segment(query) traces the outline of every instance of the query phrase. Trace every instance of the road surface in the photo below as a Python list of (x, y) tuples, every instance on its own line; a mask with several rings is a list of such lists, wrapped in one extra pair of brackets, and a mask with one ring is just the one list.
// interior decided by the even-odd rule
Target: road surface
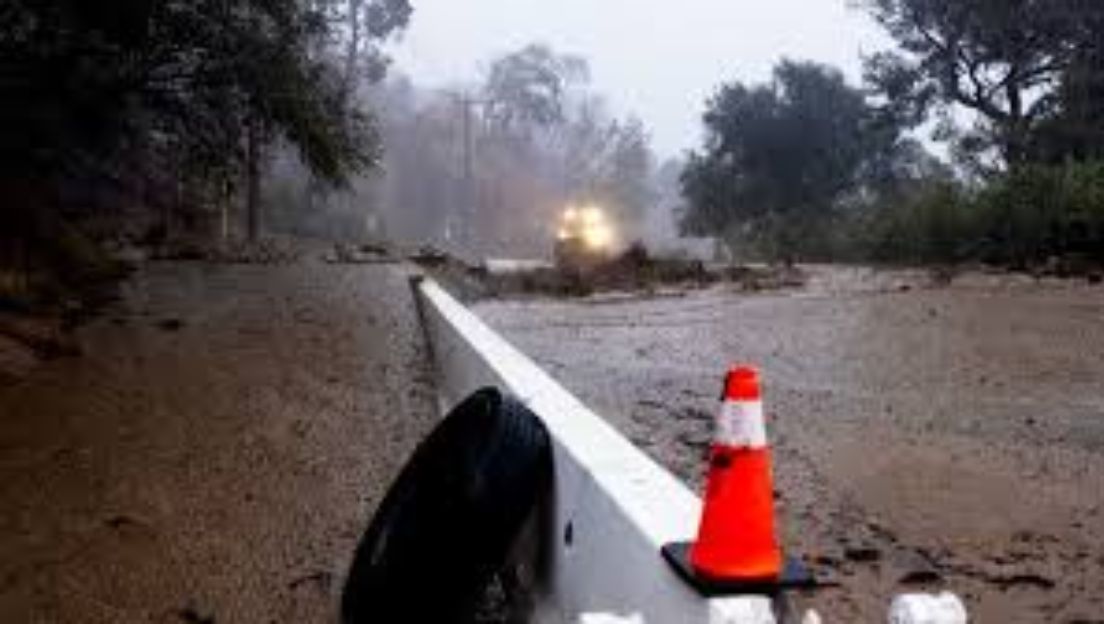
[(290, 267), (154, 263), (134, 277), (121, 304), (81, 333), (85, 356), (51, 362), (0, 389), (0, 622), (332, 622), (347, 560), (376, 503), (410, 451), (435, 420), (431, 382), (408, 286), (398, 267), (333, 266), (307, 261)]
[(813, 597), (828, 622), (884, 622), (886, 605), (896, 592), (948, 587), (964, 595), (977, 622), (1100, 622), (1104, 609), (1104, 326), (1104, 288), (1061, 282), (1042, 283), (1006, 276), (969, 275), (949, 288), (930, 288), (925, 275), (821, 267), (806, 290), (763, 294), (734, 293), (723, 287), (675, 298), (606, 297), (583, 300), (488, 301), (477, 305), (477, 312), (645, 450), (696, 488), (700, 483), (723, 373), (733, 362), (750, 362), (762, 367), (785, 543), (843, 585)]

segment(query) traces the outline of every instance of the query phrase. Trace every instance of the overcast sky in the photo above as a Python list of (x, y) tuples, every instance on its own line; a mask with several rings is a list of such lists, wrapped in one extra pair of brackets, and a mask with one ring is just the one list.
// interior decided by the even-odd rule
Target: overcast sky
[(618, 114), (637, 113), (650, 128), (656, 150), (665, 157), (696, 145), (700, 136), (700, 117), (706, 97), (724, 80), (759, 81), (768, 77), (773, 64), (783, 56), (836, 64), (855, 82), (860, 77), (860, 55), (889, 45), (879, 30), (861, 11), (848, 7), (848, 0), (412, 0), (415, 10), (411, 26), (392, 51), (397, 67), (421, 85), (433, 87), (479, 80), (490, 59), (534, 41), (546, 43), (558, 51), (585, 56), (591, 64), (593, 88), (606, 96)]

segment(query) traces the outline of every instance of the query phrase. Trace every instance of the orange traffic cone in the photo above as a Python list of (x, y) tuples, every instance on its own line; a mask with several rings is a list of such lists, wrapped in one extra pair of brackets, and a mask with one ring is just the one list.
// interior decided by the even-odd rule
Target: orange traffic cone
[(730, 370), (726, 378), (722, 403), (709, 456), (709, 474), (697, 540), (693, 543), (677, 542), (664, 545), (661, 553), (679, 575), (705, 595), (749, 593), (774, 593), (787, 587), (813, 587), (817, 582), (798, 560), (784, 559), (775, 535), (773, 493), (770, 452), (767, 442), (758, 371), (754, 367), (740, 366)]
[(758, 371), (751, 367), (736, 367), (726, 377), (723, 400), (711, 450), (704, 506), (697, 540), (690, 548), (690, 563), (698, 574), (718, 580), (763, 582), (776, 581), (781, 577), (783, 560), (775, 535), (773, 493), (770, 452), (767, 443)]

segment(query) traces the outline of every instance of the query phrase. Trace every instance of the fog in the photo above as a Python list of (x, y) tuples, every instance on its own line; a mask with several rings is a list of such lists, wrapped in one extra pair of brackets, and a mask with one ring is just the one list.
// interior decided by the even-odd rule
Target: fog
[[(376, 117), (383, 150), (379, 169), (354, 179), (347, 189), (319, 196), (292, 154), (285, 149), (275, 160), (267, 194), (276, 227), (300, 234), (355, 241), (367, 237), (417, 245), (428, 244), (470, 257), (501, 255), (536, 258), (550, 257), (559, 215), (568, 205), (598, 205), (615, 223), (616, 247), (623, 248), (638, 240), (657, 248), (674, 242), (679, 164), (675, 161), (661, 162), (654, 151), (649, 128), (634, 114), (618, 115), (592, 81), (589, 59), (532, 43), (490, 59), (472, 79), (440, 87), (422, 85), (395, 66), (385, 81), (365, 87), (362, 97)], [(312, 203), (309, 212), (297, 209), (305, 202)]]
[[(430, 0), (417, 3), (409, 28), (384, 48), (392, 61), (386, 81), (365, 87), (365, 98), (378, 115), (384, 150), (381, 170), (356, 179), (350, 190), (312, 201), (316, 209), (305, 212), (294, 209), (304, 198), (308, 185), (285, 161), (274, 179), (275, 221), (320, 236), (356, 239), (366, 236), (432, 244), (462, 254), (548, 256), (557, 215), (567, 203), (598, 202), (613, 214), (622, 246), (639, 239), (653, 248), (705, 250), (708, 246), (678, 239), (680, 160), (703, 140), (701, 117), (710, 96), (726, 81), (757, 82), (769, 80), (773, 66), (784, 57), (837, 65), (852, 82), (860, 81), (863, 54), (886, 46), (885, 38), (863, 12), (840, 1), (763, 3), (699, 1), (677, 7), (657, 2), (512, 2), (493, 0), (465, 3)], [(508, 92), (491, 93), (495, 64), (532, 46), (548, 52), (549, 71), (562, 74), (562, 91), (548, 92), (545, 105), (556, 109), (550, 118), (527, 118), (509, 128), (492, 118), (491, 106), (525, 107), (522, 101), (502, 103)], [(578, 71), (553, 67), (560, 58), (574, 62)]]
[(861, 74), (861, 55), (887, 47), (890, 42), (862, 10), (850, 7), (845, 0), (694, 0), (678, 3), (649, 0), (566, 0), (552, 3), (533, 0), (481, 0), (460, 3), (452, 0), (426, 0), (418, 3), (409, 29), (392, 49), (395, 67), (422, 85), (441, 86), (474, 80), (493, 57), (533, 41), (544, 42), (557, 49), (588, 58), (595, 88), (605, 94), (616, 112), (637, 114), (650, 129), (657, 153), (668, 158), (696, 145), (700, 137), (700, 117), (706, 98), (723, 80), (758, 81), (768, 79), (773, 65), (782, 57), (813, 60), (837, 66), (856, 82)]

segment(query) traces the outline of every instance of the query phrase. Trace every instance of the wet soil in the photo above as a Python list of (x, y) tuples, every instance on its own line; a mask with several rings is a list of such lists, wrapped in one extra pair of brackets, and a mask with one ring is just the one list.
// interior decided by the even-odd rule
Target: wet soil
[(775, 463), (777, 499), (787, 550), (807, 558), (822, 575), (841, 584), (804, 598), (830, 622), (881, 622), (893, 594), (945, 587), (960, 593), (978, 622), (1101, 622), (1104, 606), (1104, 288), (1073, 282), (971, 273), (939, 287), (925, 273), (816, 266), (806, 287), (785, 292), (749, 294), (727, 286), (661, 298), (606, 296), (580, 300), (489, 301), (478, 304), (477, 311), (646, 451), (698, 489), (723, 371), (734, 362), (756, 363), (763, 371)]
[(305, 261), (279, 266), (154, 262), (131, 277), (121, 302), (77, 333), (84, 355), (38, 363), (18, 361), (21, 372), (0, 385), (0, 622), (336, 622), (336, 603), (347, 561), (373, 509), (406, 457), (436, 418), (432, 384), (407, 281), (397, 266), (341, 266)]

